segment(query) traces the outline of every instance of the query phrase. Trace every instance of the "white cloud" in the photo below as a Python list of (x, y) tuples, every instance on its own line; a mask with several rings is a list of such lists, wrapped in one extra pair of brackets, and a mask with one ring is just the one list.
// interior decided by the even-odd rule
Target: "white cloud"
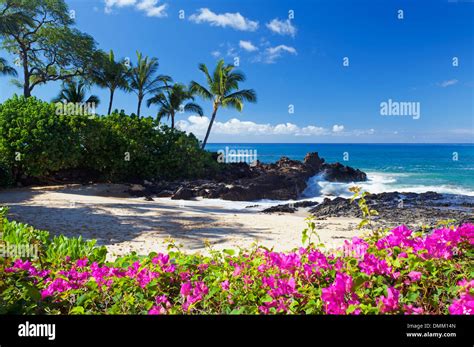
[(158, 0), (142, 0), (141, 2), (137, 3), (137, 9), (141, 10), (145, 12), (147, 16), (152, 17), (163, 17), (167, 16), (166, 12), (167, 4), (163, 4), (159, 6), (157, 6), (158, 2)]
[(213, 51), (212, 50), (211, 55), (215, 58), (219, 58), (221, 56), (221, 52), (217, 50)]
[(332, 131), (336, 133), (341, 132), (344, 130), (344, 126), (343, 125), (339, 125), (335, 124), (334, 126), (333, 124)]
[(252, 52), (258, 50), (258, 48), (257, 47), (253, 45), (251, 41), (248, 41), (240, 40), (239, 45), (241, 48), (249, 52)]
[(230, 27), (236, 30), (245, 31), (256, 31), (259, 25), (257, 21), (253, 21), (244, 17), (239, 13), (228, 13), (218, 14), (213, 12), (207, 8), (202, 8), (198, 10), (198, 13), (192, 14), (188, 19), (198, 24), (203, 23), (208, 23), (212, 26), (226, 27)]
[(146, 14), (146, 16), (159, 18), (167, 16), (166, 10), (169, 5), (165, 3), (158, 6), (159, 0), (105, 0), (105, 9), (104, 9), (106, 13), (112, 13), (114, 8), (132, 7)]
[(277, 45), (279, 46), (271, 47), (267, 47), (262, 54), (261, 54), (256, 57), (255, 61), (270, 64), (275, 63), (276, 60), (282, 56), (282, 54), (286, 53), (294, 55), (297, 55), (297, 52), (295, 48), (290, 46), (282, 45)]
[[(294, 137), (317, 136), (335, 136), (342, 135), (346, 136), (352, 134), (359, 136), (363, 134), (373, 134), (373, 129), (364, 132), (359, 130), (352, 132), (345, 132), (335, 131), (333, 126), (333, 132), (326, 128), (313, 125), (309, 125), (302, 127), (290, 122), (273, 125), (269, 123), (257, 123), (250, 121), (243, 121), (236, 118), (233, 118), (225, 122), (215, 121), (212, 130), (212, 134), (230, 136), (228, 135), (243, 136), (290, 136)], [(177, 128), (187, 132), (191, 132), (197, 136), (201, 137), (205, 135), (209, 122), (209, 117), (190, 116), (187, 120), (181, 120), (177, 122)], [(341, 125), (334, 125), (341, 129), (345, 128)]]
[(453, 79), (451, 80), (447, 80), (437, 84), (439, 85), (439, 86), (444, 88), (454, 85), (458, 83), (458, 80), (457, 79)]
[(297, 31), (296, 27), (292, 25), (291, 21), (288, 18), (286, 21), (282, 21), (277, 18), (275, 18), (270, 22), (266, 24), (267, 28), (273, 32), (282, 35), (288, 35), (293, 37), (296, 35), (296, 31)]

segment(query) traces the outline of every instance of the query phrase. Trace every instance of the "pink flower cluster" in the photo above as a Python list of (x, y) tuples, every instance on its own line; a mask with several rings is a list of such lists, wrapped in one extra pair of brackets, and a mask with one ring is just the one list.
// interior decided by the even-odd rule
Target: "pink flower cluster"
[(466, 281), (468, 280), (463, 280), (457, 283), (460, 288), (460, 297), (452, 302), (449, 308), (450, 314), (455, 315), (474, 315), (474, 280)]
[(192, 305), (202, 300), (203, 300), (204, 296), (208, 294), (209, 290), (205, 283), (201, 281), (197, 281), (193, 283), (188, 281), (181, 284), (180, 293), (184, 300), (183, 307), (184, 311), (188, 311)]
[(365, 253), (363, 260), (359, 262), (359, 266), (362, 272), (366, 273), (367, 275), (371, 275), (375, 274), (378, 275), (392, 275), (392, 268), (388, 266), (387, 262), (385, 260), (377, 258), (376, 256), (370, 253)]
[[(328, 314), (345, 314), (350, 305), (358, 305), (359, 303), (357, 295), (352, 291), (353, 287), (353, 281), (350, 275), (343, 273), (337, 273), (334, 282), (328, 287), (322, 289), (321, 297), (324, 303), (325, 312)], [(352, 314), (360, 314), (360, 309), (355, 309)]]
[(386, 313), (396, 311), (399, 309), (399, 303), (400, 291), (392, 287), (388, 287), (390, 288), (387, 288), (387, 296), (382, 296), (377, 300), (379, 304), (380, 306), (381, 304), (381, 311), (382, 313)]
[[(224, 303), (240, 307), (243, 297), (250, 301), (247, 306), (261, 313), (292, 313), (304, 308), (309, 302), (320, 300), (318, 305), (312, 304), (311, 310), (321, 310), (328, 314), (359, 314), (368, 307), (369, 312), (419, 314), (425, 314), (423, 302), (415, 299), (408, 304), (405, 295), (406, 289), (414, 290), (429, 283), (431, 274), (422, 266), (426, 259), (440, 259), (456, 268), (455, 257), (465, 250), (467, 245), (474, 245), (474, 225), (465, 225), (456, 229), (444, 228), (435, 230), (425, 237), (416, 236), (405, 226), (397, 227), (375, 243), (369, 239), (355, 238), (343, 246), (343, 253), (338, 252), (328, 255), (312, 247), (302, 248), (289, 254), (260, 249), (250, 254), (242, 254), (237, 257), (225, 256), (219, 261), (200, 258), (199, 262), (185, 263), (170, 259), (169, 255), (159, 253), (151, 259), (145, 258), (126, 267), (101, 264), (84, 259), (73, 261), (67, 258), (60, 271), (40, 270), (29, 261), (15, 260), (11, 267), (6, 269), (6, 273), (19, 272), (23, 277), (25, 272), (40, 287), (43, 300), (51, 296), (54, 301), (65, 297), (67, 291), (88, 288), (89, 281), (97, 283), (98, 293), (105, 293), (114, 284), (132, 286), (146, 295), (148, 290), (155, 291), (146, 298), (146, 308), (149, 314), (164, 314), (172, 312), (199, 312), (207, 307), (205, 300), (220, 300), (219, 308)], [(450, 314), (474, 314), (474, 280), (464, 280), (459, 283), (459, 297), (452, 301), (449, 308)], [(384, 294), (380, 295), (381, 286), (386, 289)], [(218, 270), (216, 265), (222, 265), (222, 270)], [(416, 256), (415, 262), (408, 262)], [(212, 297), (207, 297), (212, 290)], [(395, 252), (394, 247), (401, 250)]]
[(470, 245), (474, 245), (474, 225), (470, 224), (466, 224), (457, 228), (447, 228), (437, 229), (424, 238), (420, 237), (412, 237), (412, 231), (405, 226), (400, 226), (392, 230), (390, 234), (377, 241), (376, 245), (378, 249), (398, 247), (410, 247), (423, 259), (430, 259), (434, 258), (443, 259), (450, 259), (457, 254), (459, 243), (467, 241)]
[(166, 295), (156, 296), (156, 305), (153, 306), (148, 312), (148, 314), (153, 315), (159, 315), (166, 314), (171, 307), (172, 306)]

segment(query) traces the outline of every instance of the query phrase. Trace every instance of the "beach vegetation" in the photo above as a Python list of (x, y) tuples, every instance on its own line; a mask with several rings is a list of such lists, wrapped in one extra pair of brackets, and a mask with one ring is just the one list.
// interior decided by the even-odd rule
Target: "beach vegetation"
[(474, 224), (436, 228), (425, 235), (400, 225), (377, 238), (372, 235), (354, 238), (336, 250), (324, 250), (317, 244), (312, 243), (289, 252), (278, 252), (257, 245), (250, 249), (217, 251), (210, 249), (207, 255), (184, 253), (171, 244), (167, 253), (153, 252), (145, 257), (132, 253), (107, 262), (105, 248), (79, 238), (52, 237), (46, 232), (36, 230), (29, 226), (9, 220), (3, 215), (2, 244), (16, 242), (39, 242), (41, 251), (37, 258), (29, 259), (8, 254), (0, 259), (0, 313), (33, 314), (324, 314), (350, 315), (367, 314), (443, 315), (474, 314), (474, 281), (472, 277), (472, 264), (474, 237)]

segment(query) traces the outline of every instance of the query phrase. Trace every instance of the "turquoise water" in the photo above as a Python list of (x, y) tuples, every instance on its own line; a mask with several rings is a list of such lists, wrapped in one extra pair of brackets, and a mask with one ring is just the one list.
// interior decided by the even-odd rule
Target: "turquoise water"
[[(259, 160), (263, 162), (274, 162), (282, 156), (286, 156), (292, 159), (302, 160), (307, 152), (316, 152), (328, 162), (339, 162), (362, 170), (368, 173), (369, 181), (363, 186), (373, 193), (394, 190), (415, 192), (434, 191), (442, 193), (448, 193), (474, 195), (474, 144), (468, 144), (249, 144), (208, 144), (207, 149), (212, 151), (225, 150), (226, 145), (229, 149), (244, 149), (256, 151)], [(347, 185), (341, 184), (329, 184), (322, 182), (320, 178), (315, 177), (309, 186), (309, 195), (328, 194), (343, 195)]]

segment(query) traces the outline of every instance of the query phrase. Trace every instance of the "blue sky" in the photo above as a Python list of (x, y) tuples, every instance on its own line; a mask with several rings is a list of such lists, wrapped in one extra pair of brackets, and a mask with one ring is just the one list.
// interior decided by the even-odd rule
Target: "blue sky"
[[(77, 27), (93, 36), (102, 50), (114, 49), (116, 57), (128, 57), (134, 62), (136, 49), (160, 60), (160, 73), (170, 75), (177, 81), (188, 84), (190, 80), (205, 81), (197, 66), (201, 61), (211, 68), (219, 57), (230, 63), (239, 58), (239, 69), (245, 72), (248, 80), (240, 87), (256, 89), (258, 104), (248, 104), (241, 113), (223, 108), (219, 111), (210, 142), (361, 142), (365, 143), (396, 142), (473, 142), (474, 134), (474, 24), (474, 2), (470, 0), (351, 1), (333, 0), (329, 1), (213, 0), (199, 1), (181, 0), (66, 0), (75, 14)], [(416, 103), (420, 108), (419, 118), (409, 115), (380, 115), (381, 103), (389, 101)], [(195, 132), (201, 139), (209, 119), (182, 113), (178, 118), (180, 129)], [(115, 98), (114, 108), (123, 109), (130, 113), (136, 110), (136, 95), (119, 92)], [(33, 91), (33, 95), (49, 100), (58, 93), (59, 83), (50, 83)], [(10, 84), (6, 76), (0, 79), (0, 102), (19, 90)], [(106, 112), (108, 92), (94, 87), (91, 91), (103, 100), (98, 113)], [(141, 114), (154, 116), (157, 108), (144, 106)], [(208, 116), (211, 110), (209, 102), (198, 100)], [(453, 57), (458, 57), (459, 66), (453, 66)], [(344, 57), (349, 58), (349, 66), (343, 66)], [(293, 10), (294, 18), (288, 20), (289, 12)], [(399, 19), (399, 10), (403, 10), (403, 19)], [(3, 50), (0, 55), (12, 59)], [(182, 9), (185, 19), (178, 18)]]

